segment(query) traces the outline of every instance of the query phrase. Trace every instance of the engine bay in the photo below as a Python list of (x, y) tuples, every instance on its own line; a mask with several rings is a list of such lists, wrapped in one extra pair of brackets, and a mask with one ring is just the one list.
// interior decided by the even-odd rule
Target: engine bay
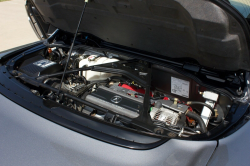
[(66, 61), (69, 55), (69, 48), (57, 47), (49, 47), (44, 50), (34, 54), (28, 55), (16, 61), (11, 73), (29, 88), (32, 93), (47, 102), (52, 102), (56, 105), (64, 106), (76, 113), (109, 123), (116, 126), (140, 132), (170, 137), (189, 137), (198, 135), (206, 134), (215, 129), (223, 123), (233, 103), (227, 95), (200, 85), (196, 81), (177, 72), (171, 69), (144, 61), (130, 58), (123, 55), (86, 49), (85, 45), (78, 45), (74, 47), (64, 78), (61, 80)]

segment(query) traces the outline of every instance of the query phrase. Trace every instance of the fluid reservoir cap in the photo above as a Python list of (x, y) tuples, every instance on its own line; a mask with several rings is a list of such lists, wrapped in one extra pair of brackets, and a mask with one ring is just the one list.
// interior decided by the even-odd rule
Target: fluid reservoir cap
[(88, 58), (89, 61), (95, 61), (96, 59), (97, 58), (100, 56), (96, 55), (90, 55)]
[(219, 96), (218, 94), (208, 91), (204, 91), (202, 94), (203, 98), (214, 101), (216, 102)]

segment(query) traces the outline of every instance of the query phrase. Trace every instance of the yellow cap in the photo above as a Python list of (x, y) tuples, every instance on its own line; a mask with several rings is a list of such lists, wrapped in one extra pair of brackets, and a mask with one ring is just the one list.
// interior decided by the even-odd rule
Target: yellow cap
[(174, 98), (174, 104), (176, 105), (178, 101), (178, 98)]

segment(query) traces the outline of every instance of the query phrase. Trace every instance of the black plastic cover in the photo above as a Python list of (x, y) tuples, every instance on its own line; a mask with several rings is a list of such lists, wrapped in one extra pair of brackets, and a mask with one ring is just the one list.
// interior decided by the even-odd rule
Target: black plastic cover
[[(139, 111), (142, 109), (143, 105), (143, 101), (139, 102), (136, 97), (133, 101), (133, 97), (131, 97), (125, 94), (123, 95), (121, 95), (121, 93), (116, 92), (112, 90), (110, 91), (107, 90), (99, 87), (96, 91), (93, 92), (89, 95), (86, 98), (87, 101), (91, 102), (95, 102), (95, 104), (99, 105), (107, 109), (111, 109), (112, 111), (117, 112), (123, 115), (127, 116), (131, 118), (135, 118), (139, 116)], [(92, 96), (97, 99), (94, 101), (92, 100), (94, 99), (89, 99), (90, 96)]]
[(19, 72), (20, 71), (30, 76), (35, 77), (46, 74), (49, 74), (57, 72), (61, 70), (62, 70), (62, 66), (58, 64), (55, 62), (50, 61), (47, 59), (45, 59), (41, 56), (37, 56), (33, 57), (24, 61), (19, 68)]
[[(194, 59), (203, 66), (215, 69), (234, 71), (241, 69), (250, 70), (249, 45), (249, 27), (243, 16), (236, 12), (230, 12), (226, 8), (233, 10), (228, 3), (225, 3), (223, 9), (209, 0), (91, 0), (87, 6), (79, 32), (86, 32), (94, 35), (108, 42), (152, 53), (159, 58), (190, 58)], [(45, 21), (62, 30), (75, 33), (76, 29), (84, 3), (84, 0), (37, 0), (33, 1)], [(245, 24), (239, 21), (239, 18), (245, 20)]]

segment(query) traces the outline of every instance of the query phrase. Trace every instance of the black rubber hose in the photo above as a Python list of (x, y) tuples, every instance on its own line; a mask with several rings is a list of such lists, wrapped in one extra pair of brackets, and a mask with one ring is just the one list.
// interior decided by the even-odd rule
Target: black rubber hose
[[(166, 96), (163, 96), (159, 97), (154, 97), (156, 98), (152, 97), (149, 99), (155, 100), (159, 100), (164, 98)], [(133, 94), (136, 95), (144, 97), (146, 95), (138, 93), (137, 93)]]
[(191, 131), (197, 134), (196, 131), (201, 131), (201, 129), (199, 128), (195, 128), (195, 129), (188, 127), (184, 127), (184, 129)]
[(62, 57), (60, 53), (57, 51), (52, 51), (59, 57), (59, 61), (61, 61)]
[(164, 99), (164, 96), (159, 96), (161, 97), (151, 97), (152, 100), (157, 100)]
[(82, 93), (84, 94), (86, 92), (96, 84), (98, 83), (91, 83), (87, 85), (87, 86)]
[(122, 77), (116, 76), (112, 76), (107, 79), (111, 80), (115, 80), (113, 79), (120, 80), (121, 80), (125, 82), (129, 79), (127, 79)]
[(62, 48), (68, 48), (69, 50), (70, 46), (71, 45), (61, 44), (46, 44), (47, 47), (51, 48), (55, 47)]
[(194, 112), (189, 111), (186, 113), (186, 117), (187, 116), (197, 121), (200, 126), (201, 130), (202, 133), (206, 133), (207, 131), (206, 125), (205, 124), (203, 120), (199, 115), (194, 113)]
[(81, 76), (82, 79), (83, 77), (84, 83), (85, 84), (89, 83), (88, 82), (86, 78), (87, 77)]
[(94, 83), (108, 83), (110, 81), (106, 80), (96, 80), (94, 81), (88, 81), (89, 84)]
[(214, 109), (209, 105), (203, 102), (193, 101), (189, 101), (188, 100), (187, 105), (201, 105), (205, 106), (211, 110), (213, 114), (215, 113)]
[(59, 64), (64, 65), (62, 66), (66, 65), (67, 61), (67, 57), (66, 57), (60, 61)]
[(111, 77), (107, 78), (109, 79), (103, 80), (90, 81), (90, 83), (107, 83), (111, 81), (112, 80), (116, 79), (117, 80), (121, 80), (125, 82), (128, 80), (122, 77), (117, 76), (113, 76)]

